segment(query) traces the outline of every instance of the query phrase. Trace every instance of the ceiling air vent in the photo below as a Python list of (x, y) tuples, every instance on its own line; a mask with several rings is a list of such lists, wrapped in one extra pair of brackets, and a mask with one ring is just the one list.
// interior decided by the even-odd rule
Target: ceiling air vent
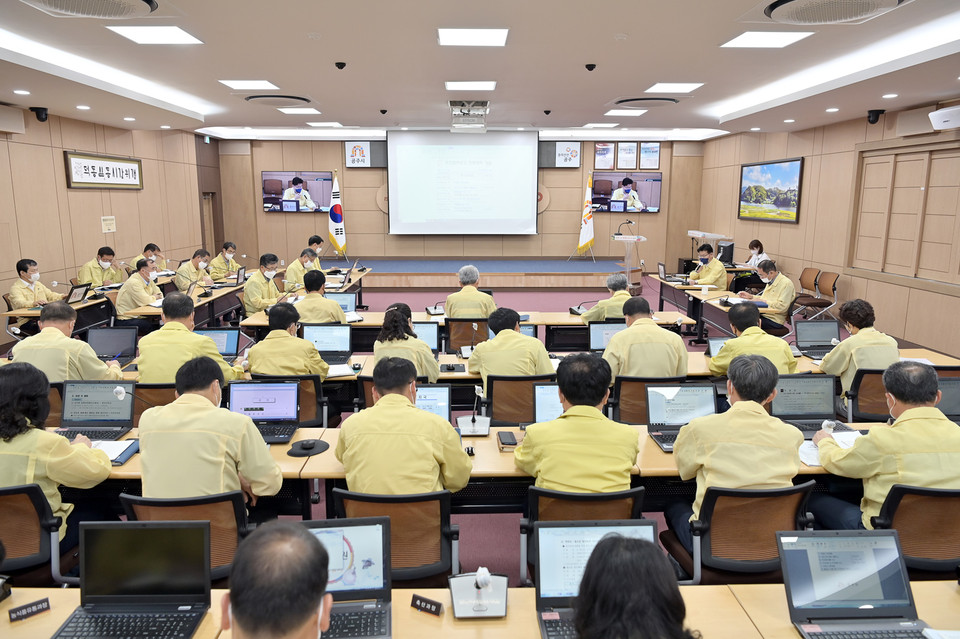
[(679, 103), (679, 100), (675, 98), (659, 97), (639, 97), (631, 98), (620, 98), (614, 101), (615, 105), (627, 108), (632, 108), (642, 109), (665, 106)]
[(854, 24), (861, 23), (888, 12), (907, 2), (909, 0), (777, 0), (764, 8), (764, 14), (774, 22), (793, 25)]
[(154, 0), (20, 0), (24, 3), (55, 17), (76, 17), (110, 19), (123, 19), (144, 17), (157, 10), (159, 4)]
[(243, 100), (256, 104), (279, 108), (300, 106), (308, 104), (312, 101), (306, 97), (274, 94), (258, 94), (245, 96)]

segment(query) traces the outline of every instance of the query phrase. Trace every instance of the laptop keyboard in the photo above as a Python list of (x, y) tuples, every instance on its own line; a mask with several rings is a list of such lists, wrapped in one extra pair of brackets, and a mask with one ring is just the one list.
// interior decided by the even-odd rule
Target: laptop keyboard
[(321, 359), (329, 365), (340, 365), (348, 363), (352, 354), (353, 353), (338, 353), (328, 352), (326, 353), (321, 353)]
[(118, 439), (123, 434), (120, 430), (114, 429), (68, 428), (57, 429), (56, 432), (71, 441), (78, 435), (81, 434), (92, 440), (100, 440), (113, 441)]
[(158, 613), (113, 613), (101, 614), (78, 611), (54, 637), (59, 638), (158, 638), (190, 638), (203, 613), (198, 612), (157, 614)]
[(814, 348), (802, 349), (801, 353), (812, 359), (823, 359), (824, 356), (833, 350), (831, 346), (830, 348)]
[(542, 627), (544, 631), (544, 636), (550, 639), (577, 639), (577, 634), (573, 620), (542, 620)]
[(656, 433), (651, 435), (655, 440), (665, 444), (672, 444), (676, 441), (678, 433)]
[(921, 629), (912, 629), (910, 630), (870, 630), (823, 632), (806, 632), (811, 638), (822, 639), (922, 639), (924, 635)]
[(330, 629), (322, 633), (322, 637), (327, 638), (374, 637), (387, 635), (387, 610), (369, 610), (338, 613), (334, 611), (330, 617)]
[(268, 438), (283, 439), (287, 442), (296, 432), (299, 426), (295, 425), (257, 425), (257, 429), (265, 439)]
[[(807, 432), (817, 431), (821, 430), (823, 419), (819, 420), (800, 420), (788, 421), (787, 423), (796, 427), (802, 431)], [(835, 423), (834, 428), (834, 432), (852, 431), (853, 429), (843, 424)]]

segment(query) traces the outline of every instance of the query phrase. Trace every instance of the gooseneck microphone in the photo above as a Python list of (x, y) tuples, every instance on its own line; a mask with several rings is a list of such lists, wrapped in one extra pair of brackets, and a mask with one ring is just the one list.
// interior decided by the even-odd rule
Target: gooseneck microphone
[(619, 225), (617, 230), (618, 231), (614, 234), (618, 236), (622, 235), (621, 230), (624, 225), (634, 225), (634, 222), (630, 220), (626, 220)]

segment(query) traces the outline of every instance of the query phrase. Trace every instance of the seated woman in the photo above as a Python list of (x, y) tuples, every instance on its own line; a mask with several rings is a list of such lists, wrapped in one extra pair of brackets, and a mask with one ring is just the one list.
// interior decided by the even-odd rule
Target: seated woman
[(645, 540), (608, 535), (596, 545), (586, 565), (575, 604), (575, 624), (579, 639), (693, 639), (701, 637), (699, 632), (692, 632), (684, 628), (685, 606), (678, 587), (675, 574), (668, 560), (658, 546)]
[(62, 502), (58, 489), (60, 485), (78, 488), (91, 488), (107, 478), (111, 470), (111, 462), (105, 452), (91, 448), (91, 442), (86, 436), (78, 435), (72, 443), (61, 435), (43, 430), (43, 425), (50, 412), (49, 395), (50, 388), (46, 375), (30, 363), (13, 363), (0, 368), (0, 486), (7, 487), (28, 484), (38, 484), (48, 499), (53, 515), (63, 518), (59, 533), (61, 554), (79, 545), (79, 522), (112, 518), (103, 508), (94, 506), (90, 509), (75, 509), (74, 505)]
[(738, 293), (749, 288), (763, 289), (764, 284), (757, 274), (757, 268), (760, 262), (770, 259), (765, 252), (762, 242), (758, 239), (754, 239), (749, 243), (748, 248), (751, 253), (751, 257), (747, 260), (746, 265), (752, 269), (752, 272), (740, 275), (734, 279), (732, 284), (733, 292)]
[(427, 343), (419, 339), (413, 329), (411, 308), (404, 303), (396, 303), (387, 308), (381, 330), (374, 344), (374, 359), (375, 363), (386, 357), (399, 357), (413, 362), (416, 368), (418, 377), (426, 377), (429, 383), (435, 383), (439, 375), (439, 365)]

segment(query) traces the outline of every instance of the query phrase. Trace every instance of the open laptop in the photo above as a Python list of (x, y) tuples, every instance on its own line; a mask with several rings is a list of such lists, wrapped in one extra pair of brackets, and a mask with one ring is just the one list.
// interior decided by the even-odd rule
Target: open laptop
[(717, 355), (727, 340), (732, 339), (729, 337), (707, 337), (708, 344), (705, 353), (706, 357), (713, 357)]
[[(776, 386), (777, 394), (771, 404), (771, 414), (787, 423), (797, 427), (802, 431), (805, 439), (812, 439), (813, 435), (821, 429), (823, 420), (835, 420), (835, 376), (827, 375), (794, 374), (780, 376)], [(835, 424), (834, 431), (848, 431), (853, 429), (841, 424)]]
[(849, 530), (837, 531), (806, 531), (776, 532), (790, 618), (804, 639), (815, 639), (847, 633), (860, 639), (900, 637), (923, 637), (922, 630), (927, 624), (919, 620), (896, 530)]
[(341, 283), (337, 290), (343, 290), (349, 287), (350, 280), (352, 273), (356, 268), (359, 262), (358, 258), (351, 266), (344, 275)]
[(246, 266), (242, 266), (238, 269), (235, 282), (232, 286), (241, 286), (245, 283), (246, 277)]
[(683, 383), (681, 384), (650, 384), (646, 386), (648, 415), (648, 430), (650, 436), (664, 452), (671, 453), (679, 430), (694, 418), (716, 414), (716, 386), (708, 383)]
[(439, 355), (440, 337), (439, 322), (413, 322), (413, 330), (416, 334), (417, 338), (425, 342), (433, 352), (435, 357)]
[(626, 328), (625, 320), (610, 321), (592, 322), (588, 323), (589, 346), (589, 350), (596, 352), (601, 352), (605, 350), (612, 336)]
[(272, 382), (254, 380), (256, 381), (235, 381), (228, 384), (229, 392), (228, 407), (231, 412), (242, 414), (251, 418), (266, 443), (288, 443), (299, 427), (299, 383), (295, 381)]
[(557, 383), (539, 383), (533, 385), (534, 397), (534, 414), (536, 423), (555, 420), (565, 413), (559, 397)]
[(835, 320), (812, 320), (808, 321), (798, 321), (794, 323), (796, 334), (796, 347), (804, 355), (813, 359), (821, 359), (834, 348), (831, 339), (840, 339), (839, 322)]
[(137, 340), (138, 331), (136, 327), (116, 327), (98, 328), (89, 330), (87, 336), (87, 342), (96, 353), (98, 358), (104, 362), (116, 360), (120, 363), (121, 367), (125, 366), (136, 358)]
[(194, 333), (207, 336), (213, 339), (218, 351), (223, 358), (227, 360), (235, 359), (239, 355), (240, 335), (240, 328), (218, 327), (216, 328), (203, 328), (195, 329)]
[(357, 293), (340, 293), (333, 292), (324, 294), (326, 298), (335, 301), (339, 304), (345, 315), (348, 323), (363, 321), (363, 317), (356, 311), (357, 297)]
[(656, 522), (649, 520), (614, 520), (610, 521), (538, 521), (534, 523), (535, 546), (537, 554), (536, 575), (536, 610), (542, 638), (549, 639), (564, 637), (577, 637), (572, 623), (574, 618), (573, 602), (579, 591), (580, 584), (586, 564), (597, 543), (607, 535), (619, 535), (625, 537), (642, 539), (656, 544)]
[(681, 284), (687, 280), (683, 277), (675, 276), (669, 276), (666, 274), (665, 263), (658, 263), (658, 274), (660, 279), (665, 282)]
[(416, 388), (416, 407), (439, 416), (450, 422), (452, 417), (451, 394), (452, 390), (450, 384), (418, 384)]
[(940, 377), (938, 382), (939, 388), (942, 394), (942, 398), (940, 402), (937, 406), (944, 414), (950, 420), (955, 422), (960, 421), (960, 377)]
[(322, 633), (325, 639), (347, 637), (364, 639), (369, 638), (391, 637), (391, 570), (390, 521), (388, 517), (334, 519), (302, 522), (323, 544), (329, 556), (328, 581), (326, 592), (332, 594), (334, 601), (330, 617), (330, 629)]
[(80, 605), (52, 637), (87, 638), (131, 636), (142, 637), (191, 637), (210, 607), (210, 523), (205, 521), (149, 522), (136, 521), (128, 522), (80, 522)]
[[(524, 335), (536, 338), (537, 336), (537, 325), (533, 324), (520, 324), (520, 333)], [(494, 332), (488, 326), (488, 335), (489, 339), (493, 339), (495, 336)]]
[[(55, 431), (71, 440), (80, 433), (92, 440), (117, 440), (133, 428), (134, 422), (134, 381), (65, 381), (63, 387), (61, 427)], [(114, 391), (118, 386), (125, 391), (123, 399), (119, 399)]]
[(91, 286), (90, 282), (85, 284), (72, 285), (70, 290), (64, 300), (66, 303), (71, 304), (83, 302)]
[(332, 325), (302, 324), (303, 338), (313, 343), (324, 361), (331, 366), (336, 365), (346, 364), (352, 355), (351, 340), (351, 329), (349, 325)]

